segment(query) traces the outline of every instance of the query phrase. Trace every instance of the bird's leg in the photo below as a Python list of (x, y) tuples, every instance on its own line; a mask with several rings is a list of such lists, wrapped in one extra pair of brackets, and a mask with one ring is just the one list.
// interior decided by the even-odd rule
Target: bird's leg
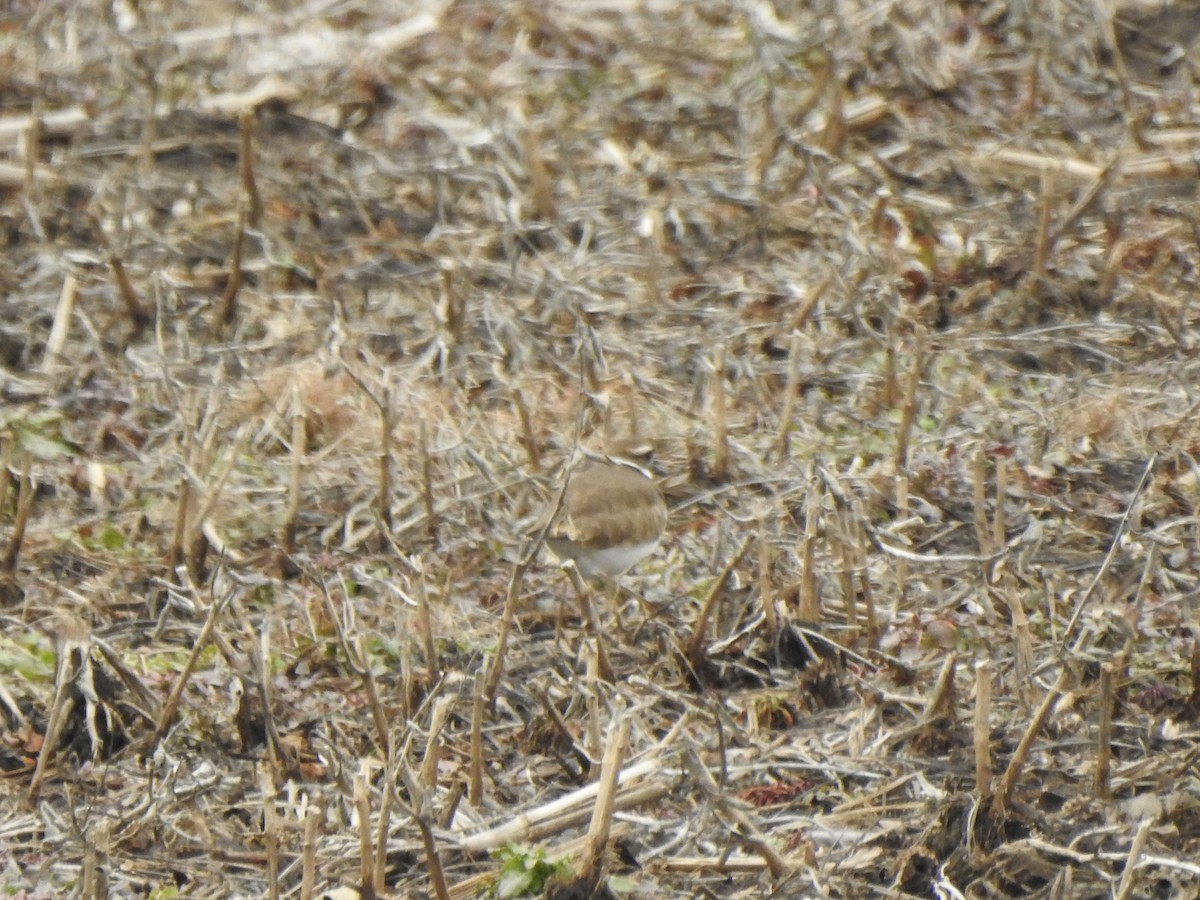
[(590, 593), (574, 563), (565, 567), (569, 572), (579, 602), (580, 612), (584, 625), (584, 632), (596, 641), (599, 676), (610, 683), (614, 683), (614, 677), (605, 641), (596, 619), (593, 607), (590, 601)]

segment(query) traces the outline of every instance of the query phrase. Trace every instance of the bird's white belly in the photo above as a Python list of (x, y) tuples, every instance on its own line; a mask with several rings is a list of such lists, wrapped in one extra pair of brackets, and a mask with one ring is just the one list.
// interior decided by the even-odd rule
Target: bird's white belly
[(548, 540), (551, 550), (561, 558), (573, 560), (581, 573), (587, 577), (601, 575), (614, 578), (622, 574), (657, 548), (660, 541), (656, 540), (638, 544), (622, 545), (606, 548), (585, 548), (567, 542)]

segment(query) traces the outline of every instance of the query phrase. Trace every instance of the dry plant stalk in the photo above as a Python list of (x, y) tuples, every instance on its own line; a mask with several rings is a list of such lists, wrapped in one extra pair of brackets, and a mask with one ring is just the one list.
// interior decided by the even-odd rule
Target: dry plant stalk
[(905, 390), (901, 419), (898, 429), (894, 466), (897, 473), (906, 473), (908, 468), (908, 458), (912, 432), (915, 422), (918, 392), (925, 361), (925, 329), (918, 326), (914, 332), (912, 352), (912, 364)]
[(713, 457), (711, 473), (715, 479), (723, 479), (727, 474), (729, 452), (727, 430), (727, 415), (725, 385), (725, 365), (726, 349), (724, 343), (715, 346), (712, 363), (713, 373), (711, 385), (712, 448)]
[(105, 898), (109, 897), (105, 875), (100, 870), (100, 841), (108, 842), (108, 828), (98, 828), (84, 847), (84, 856), (81, 867), (81, 888), (78, 896), (85, 898)]
[(1116, 37), (1114, 22), (1114, 17), (1103, 4), (1097, 2), (1095, 19), (1106, 54), (1111, 61), (1112, 68), (1120, 89), (1124, 123), (1128, 129), (1130, 137), (1138, 147), (1145, 149), (1150, 146), (1143, 133), (1140, 114), (1135, 109), (1133, 91), (1121, 46)]
[(236, 250), (239, 261), (241, 254), (241, 245), (247, 220), (252, 228), (261, 228), (263, 213), (263, 202), (257, 184), (254, 169), (254, 153), (253, 144), (255, 125), (255, 115), (253, 109), (245, 109), (239, 117), (239, 172), (245, 203), (249, 214), (239, 214), (239, 241)]
[(58, 637), (55, 642), (56, 652), (55, 690), (48, 714), (41, 745), (27, 791), (27, 801), (31, 806), (37, 803), (50, 759), (59, 745), (63, 729), (75, 705), (69, 691), (79, 672), (79, 666), (76, 662), (77, 654), (89, 652), (85, 642)]
[[(333, 626), (346, 664), (362, 682), (378, 738), (381, 755), (386, 759), (391, 756), (391, 744), (387, 718), (380, 701), (376, 683), (370, 666), (367, 662), (366, 635), (359, 634), (356, 641), (352, 642), (348, 638), (346, 625), (334, 604), (325, 580), (319, 580), (318, 584), (325, 607), (327, 619)], [(405, 699), (403, 714), (406, 721), (412, 714), (407, 702), (408, 690), (406, 685), (402, 695)], [(345, 599), (344, 608), (353, 611), (353, 606), (348, 600), (346, 586), (342, 583), (342, 595)], [(402, 653), (408, 642), (401, 642)]]
[(31, 456), (27, 451), (24, 456), (19, 485), (16, 511), (12, 528), (4, 554), (0, 561), (0, 575), (11, 581), (15, 576), (18, 559), (24, 541), (35, 491), (31, 474)]
[(1046, 262), (1050, 252), (1050, 227), (1055, 189), (1051, 170), (1045, 170), (1042, 175), (1042, 193), (1033, 263), (1031, 267), (1030, 276), (1034, 282), (1041, 280), (1045, 275)]
[[(1059, 222), (1049, 236), (1049, 249), (1053, 249), (1061, 238), (1072, 228), (1081, 217), (1091, 209), (1100, 195), (1111, 183), (1114, 177), (1119, 171), (1119, 165), (1122, 159), (1122, 153), (1117, 150), (1103, 169), (1082, 193), (1065, 216)], [(1104, 277), (1102, 277), (1101, 283), (1103, 291)], [(1109, 256), (1110, 262), (1112, 257), (1111, 251)], [(1104, 292), (1105, 297), (1110, 296)]]
[[(834, 279), (832, 275), (826, 275), (822, 280), (809, 289), (789, 323), (789, 330), (795, 339), (807, 324), (817, 304), (833, 283)], [(792, 348), (789, 346), (789, 367), (798, 365), (799, 353), (795, 353), (795, 359), (792, 358)]]
[(1153, 586), (1154, 579), (1160, 571), (1161, 555), (1162, 551), (1158, 543), (1152, 543), (1149, 547), (1143, 569), (1132, 605), (1132, 612), (1130, 617), (1136, 629), (1141, 621), (1147, 594)]
[(141, 135), (137, 150), (137, 159), (138, 175), (143, 182), (149, 182), (154, 169), (155, 159), (155, 146), (157, 142), (158, 128), (160, 87), (165, 81), (164, 75), (160, 72), (156, 62), (144, 57), (138, 63), (140, 79), (145, 91)]
[(1004, 599), (1010, 611), (1011, 627), (1014, 647), (1013, 674), (1014, 681), (1022, 687), (1018, 690), (1026, 705), (1032, 702), (1031, 692), (1032, 688), (1031, 676), (1034, 668), (1035, 651), (1032, 632), (1024, 605), (1024, 592), (1016, 588), (1011, 572), (1006, 572), (1001, 584), (1009, 588), (1004, 593)]
[(478, 808), (482, 802), (484, 762), (483, 758), (482, 733), (486, 710), (487, 686), (485, 675), (487, 669), (485, 657), (484, 664), (476, 675), (473, 685), (472, 714), (470, 737), (469, 776), (468, 801), (473, 807)]
[[(591, 820), (591, 807), (599, 791), (599, 782), (592, 782), (534, 809), (520, 813), (497, 827), (466, 837), (459, 841), (460, 850), (469, 855), (487, 851), (511, 842), (524, 841), (535, 841), (549, 834), (554, 834)], [(614, 803), (614, 810), (623, 810), (654, 802), (670, 791), (672, 779), (667, 776), (665, 759), (660, 754), (654, 753), (619, 772), (618, 780), (622, 787)], [(657, 776), (657, 780), (641, 781), (648, 776)]]
[(880, 644), (880, 634), (873, 592), (867, 567), (863, 565), (859, 581), (860, 589), (864, 604), (866, 620), (866, 643), (869, 651), (878, 651)]
[(995, 463), (995, 508), (993, 512), (992, 535), (992, 548), (995, 552), (1007, 545), (1007, 533), (1006, 510), (1008, 459), (1004, 456), (997, 456)]
[(585, 722), (586, 744), (586, 752), (589, 760), (588, 781), (594, 781), (599, 778), (601, 758), (601, 720), (600, 697), (603, 690), (599, 684), (600, 664), (600, 655), (598, 651), (589, 654), (587, 658), (587, 667), (585, 677), (585, 705), (587, 713)]
[(385, 387), (378, 396), (357, 372), (343, 361), (342, 368), (377, 409), (380, 421), (379, 479), (380, 483), (378, 516), (384, 531), (390, 535), (392, 527), (391, 500), (391, 471), (392, 421), (392, 396), (389, 388)]
[(631, 726), (630, 720), (622, 707), (614, 711), (614, 719), (609, 728), (605, 752), (601, 765), (598, 793), (587, 835), (586, 848), (580, 860), (580, 872), (585, 882), (593, 885), (598, 883), (603, 853), (609, 839), (618, 777), (628, 740)]
[(1151, 831), (1157, 822), (1156, 818), (1148, 816), (1140, 821), (1129, 850), (1116, 891), (1114, 893), (1114, 900), (1130, 900), (1137, 881), (1138, 862), (1143, 852)]
[(2, 442), (3, 448), (0, 452), (0, 519), (7, 509), (8, 497), (12, 481), (12, 461), (16, 442), (10, 433), (5, 435)]
[(416, 585), (416, 595), (418, 623), (423, 645), (423, 650), (430, 683), (437, 683), (440, 679), (440, 666), (433, 633), (431, 610), (423, 562), (419, 559), (414, 559), (414, 569), (413, 578)]
[(437, 788), (437, 776), (441, 745), (441, 733), (454, 703), (453, 697), (438, 697), (433, 704), (430, 716), (430, 722), (427, 730), (426, 749), (420, 767), (420, 782), (423, 787), (431, 791)]
[[(1195, 178), (1195, 162), (1193, 154), (1189, 151), (1153, 153), (1122, 159), (1116, 181), (1122, 185), (1140, 184), (1149, 179), (1187, 180)], [(1059, 157), (1045, 157), (1037, 154), (1001, 150), (987, 158), (979, 158), (980, 162), (1000, 162), (1002, 168), (1015, 168), (1028, 174), (1039, 174), (1045, 171), (1077, 181), (1083, 180), (1090, 181), (1103, 176), (1104, 167), (1078, 159), (1066, 159)]]
[(63, 281), (52, 325), (46, 343), (41, 365), (41, 372), (47, 373), (53, 370), (60, 362), (64, 345), (70, 329), (70, 324), (78, 294), (78, 282), (72, 273), (67, 273)]
[(429, 449), (428, 429), (426, 420), (422, 418), (420, 422), (419, 433), (422, 477), (422, 497), (425, 514), (427, 536), (432, 540), (436, 540), (439, 522), (435, 502), (433, 463), (433, 457)]
[(411, 656), (411, 643), (407, 641), (400, 641), (398, 646), (400, 677), (400, 693), (399, 697), (400, 705), (399, 713), (406, 722), (411, 718), (417, 705), (418, 689)]
[(922, 718), (925, 723), (931, 723), (941, 715), (954, 716), (954, 678), (957, 662), (957, 653), (951, 652), (944, 661), (937, 680), (924, 709)]
[[(389, 835), (391, 831), (391, 815), (393, 807), (398, 798), (397, 790), (393, 787), (399, 782), (398, 770), (404, 768), (404, 761), (389, 749), (385, 762), (384, 779), (388, 788), (380, 792), (380, 806), (375, 837), (375, 846), (378, 850), (375, 855), (375, 865), (372, 884), (376, 885), (377, 896), (383, 895), (386, 885), (386, 880), (389, 867), (387, 849)], [(407, 743), (405, 747), (405, 755), (408, 749)]]
[(444, 804), (442, 813), (438, 821), (438, 827), (444, 831), (448, 831), (452, 828), (459, 804), (466, 793), (467, 788), (461, 780), (457, 780), (451, 785), (449, 794)]
[(242, 267), (246, 230), (246, 213), (244, 204), (239, 202), (235, 236), (229, 266), (229, 272), (224, 290), (216, 308), (215, 322), (218, 330), (229, 328), (235, 321), (237, 314), (237, 298), (243, 282)]
[(1046, 694), (1041, 705), (1034, 714), (999, 782), (993, 807), (998, 819), (1003, 818), (1008, 808), (1014, 788), (1036, 737), (1053, 711), (1069, 680), (1069, 673), (1064, 666), (1055, 685)]
[(828, 101), (828, 109), (819, 134), (816, 139), (819, 146), (834, 156), (840, 156), (844, 151), (848, 133), (844, 104), (844, 93), (835, 58), (827, 50), (821, 50), (819, 64), (814, 63), (815, 75), (822, 95)]
[(980, 556), (984, 558), (984, 580), (985, 586), (990, 580), (990, 571), (992, 564), (992, 532), (989, 526), (986, 504), (986, 473), (987, 463), (985, 450), (981, 447), (975, 451), (972, 462), (972, 494), (974, 515), (973, 519)]
[(391, 509), (391, 456), (392, 434), (392, 414), (391, 391), (385, 388), (383, 395), (376, 403), (380, 419), (379, 483), (379, 518), (384, 530), (390, 534), (393, 525)]
[(525, 452), (531, 469), (536, 474), (542, 473), (543, 468), (529, 410), (522, 393), (519, 388), (513, 387), (511, 393), (518, 416), (521, 432), (519, 438), (522, 448)]
[(177, 570), (184, 560), (187, 537), (187, 524), (190, 517), (191, 495), (191, 481), (187, 473), (186, 464), (184, 473), (180, 478), (180, 483), (177, 501), (173, 532), (165, 563), (166, 569), (169, 577), (174, 577)]
[[(45, 136), (59, 138), (69, 138), (79, 126), (91, 120), (92, 114), (82, 107), (72, 107), (42, 112), (42, 96), (34, 97), (34, 107), (31, 112), (12, 116), (0, 117), (0, 142), (7, 144), (17, 143), (17, 153), (23, 158), (27, 155), (20, 144), (31, 124), (31, 120), (35, 115), (38, 120), (38, 127)], [(10, 148), (5, 146), (6, 151)]]
[(545, 691), (537, 691), (536, 696), (548, 720), (558, 733), (560, 738), (575, 759), (581, 771), (588, 770), (592, 762), (579, 744), (577, 738)]
[(806, 497), (805, 508), (805, 525), (801, 549), (802, 566), (798, 614), (802, 622), (817, 625), (821, 622), (821, 610), (816, 588), (815, 557), (816, 545), (819, 539), (819, 531), (818, 524), (821, 496), (813, 479), (808, 478), (810, 487)]
[(1096, 796), (1102, 800), (1111, 799), (1110, 777), (1111, 757), (1112, 719), (1114, 707), (1114, 677), (1116, 668), (1112, 662), (1104, 662), (1101, 667), (1099, 686), (1099, 703), (1097, 737), (1096, 766), (1094, 781), (1094, 789)]
[(445, 267), (440, 270), (439, 314), (452, 347), (462, 344), (466, 320), (466, 294), (458, 290), (455, 284), (453, 268)]
[(692, 634), (684, 648), (684, 654), (690, 665), (695, 668), (702, 662), (707, 627), (716, 603), (723, 593), (726, 586), (734, 571), (750, 548), (754, 536), (747, 536), (725, 566), (710, 588), (697, 615)]
[(839, 580), (846, 613), (846, 620), (848, 628), (847, 643), (853, 647), (858, 641), (860, 624), (858, 605), (858, 597), (854, 582), (854, 576), (857, 566), (857, 555), (853, 537), (854, 531), (849, 508), (843, 504), (839, 504), (838, 517), (840, 524), (838, 546), (838, 553), (840, 560)]
[(1158, 292), (1151, 290), (1146, 290), (1146, 295), (1151, 301), (1161, 324), (1171, 337), (1177, 348), (1182, 354), (1190, 355), (1193, 349), (1191, 339), (1185, 335), (1179, 324), (1167, 307), (1170, 300)]
[(772, 571), (773, 552), (767, 537), (765, 521), (760, 524), (758, 537), (759, 555), (758, 583), (760, 602), (763, 612), (764, 627), (768, 635), (776, 635), (779, 631), (778, 614), (776, 608), (776, 591)]
[[(294, 555), (296, 550), (296, 537), (301, 505), (303, 468), (306, 451), (307, 427), (307, 416), (298, 390), (293, 386), (292, 397), (292, 427), (288, 498), (281, 538), (282, 557), (285, 559)], [(283, 559), (280, 568), (284, 572)]]
[(663, 217), (661, 211), (657, 208), (646, 211), (639, 224), (639, 232), (644, 250), (645, 264), (642, 268), (646, 300), (656, 305), (663, 303), (662, 282), (662, 273)]
[(1075, 634), (1075, 629), (1084, 610), (1112, 565), (1121, 546), (1123, 536), (1130, 525), (1134, 512), (1138, 509), (1142, 495), (1156, 466), (1158, 453), (1154, 452), (1147, 461), (1140, 480), (1132, 495), (1113, 536), (1104, 560), (1085, 590), (1076, 602), (1070, 618), (1064, 630), (1061, 646), (1065, 651)]
[(725, 852), (718, 856), (698, 857), (685, 857), (681, 856), (661, 857), (655, 860), (655, 869), (666, 872), (705, 874), (720, 874), (728, 878), (741, 874), (757, 874), (767, 869), (767, 865), (763, 859), (742, 854)]
[(271, 692), (273, 683), (267, 662), (272, 659), (271, 642), (272, 627), (269, 619), (260, 625), (258, 644), (254, 643), (252, 629), (245, 629), (255, 675), (255, 684), (263, 714), (263, 722), (267, 740), (268, 759), (275, 769), (278, 784), (297, 777), (299, 772), (299, 757), (296, 748), (283, 740), (278, 729), (273, 711), (275, 707)]
[(990, 660), (982, 660), (975, 665), (975, 702), (973, 732), (973, 742), (975, 769), (976, 791), (981, 807), (985, 807), (992, 796), (991, 775), (992, 767), (990, 733), (990, 714), (992, 690), (992, 673), (993, 665)]
[(784, 392), (784, 403), (780, 418), (780, 424), (776, 439), (776, 457), (781, 460), (787, 457), (790, 447), (790, 438), (799, 378), (799, 357), (802, 345), (802, 336), (798, 330), (794, 330), (791, 335), (787, 365), (787, 374)]
[(159, 744), (174, 721), (177, 714), (182, 695), (202, 653), (207, 647), (212, 637), (218, 619), (233, 597), (233, 592), (228, 592), (218, 600), (214, 599), (209, 605), (205, 621), (193, 644), (191, 651), (164, 704), (154, 731), (149, 740), (147, 752), (152, 752)]
[(790, 871), (791, 865), (775, 848), (771, 841), (746, 814), (723, 793), (702, 761), (694, 745), (689, 742), (683, 755), (683, 760), (701, 792), (720, 813), (734, 825), (733, 830), (744, 844), (761, 855), (774, 879), (778, 880)]
[(897, 339), (889, 340), (885, 348), (884, 367), (881, 387), (880, 406), (885, 410), (889, 410), (895, 407), (901, 395), (899, 385)]
[[(405, 766), (402, 770), (403, 781), (409, 792), (412, 806), (412, 816), (420, 832), (430, 879), (434, 895), (440, 900), (448, 900), (450, 895), (446, 881), (444, 871), (433, 830), (429, 793), (423, 789), (409, 770)], [(381, 882), (377, 887), (377, 896), (382, 895), (385, 885)], [(385, 848), (381, 845), (380, 852), (384, 852)]]
[(359, 874), (360, 884), (365, 887), (370, 886), (372, 894), (376, 896), (374, 879), (375, 869), (374, 861), (375, 849), (371, 826), (370, 803), (368, 788), (372, 769), (374, 765), (370, 760), (364, 759), (360, 761), (359, 770), (354, 777), (352, 787), (352, 796), (357, 818), (359, 846)]
[[(189, 570), (194, 578), (199, 578), (208, 544), (209, 518), (219, 502), (230, 475), (240, 460), (251, 435), (251, 429), (244, 423), (238, 430), (224, 463), (206, 489), (203, 504), (188, 522), (185, 531)], [(215, 425), (219, 403), (211, 411), (210, 424), (203, 447), (206, 460), (205, 469), (215, 449), (216, 430)]]
[(301, 876), (300, 900), (312, 900), (315, 891), (317, 831), (322, 817), (321, 808), (315, 798), (310, 797), (310, 803), (305, 813), (301, 852)]
[[(895, 476), (895, 513), (897, 520), (902, 522), (907, 520), (909, 515), (909, 480), (907, 474), (901, 473)], [(897, 608), (902, 608), (907, 605), (910, 587), (909, 572), (909, 560), (904, 556), (900, 556), (896, 561), (896, 581), (899, 594)]]
[(129, 277), (122, 260), (117, 255), (111, 254), (108, 260), (116, 285), (118, 293), (125, 305), (126, 311), (134, 327), (135, 336), (154, 323), (153, 318), (145, 309)]
[(531, 128), (525, 127), (521, 134), (522, 149), (531, 183), (531, 190), (534, 210), (539, 220), (546, 222), (555, 222), (559, 218), (554, 196), (553, 184), (537, 137)]
[[(373, 671), (368, 661), (367, 636), (359, 633), (353, 645), (356, 652), (351, 660), (347, 654), (351, 667), (361, 679), (376, 730), (380, 751), (384, 758), (390, 757), (392, 748), (388, 726), (388, 718), (382, 704)], [(405, 715), (411, 714), (406, 701)]]
[(280, 825), (275, 804), (275, 785), (271, 777), (270, 769), (264, 766), (259, 768), (259, 785), (262, 808), (263, 824), (262, 828), (267, 866), (267, 895), (270, 900), (279, 900), (279, 877)]
[[(506, 591), (505, 603), (500, 620), (496, 646), (496, 655), (489, 670), (484, 693), (486, 703), (489, 709), (493, 707), (500, 682), (504, 672), (504, 663), (508, 640), (515, 618), (520, 595), (520, 585), (533, 558), (532, 553), (520, 559), (515, 566)], [(540, 545), (540, 539), (531, 547), (534, 553)], [(561, 489), (559, 501), (561, 504)]]
[(43, 99), (40, 95), (35, 98), (34, 114), (28, 117), (26, 126), (20, 132), (20, 150), (23, 156), (24, 165), (23, 192), (29, 209), (36, 209), (37, 163), (40, 153), (43, 129), (43, 122), (40, 114)]

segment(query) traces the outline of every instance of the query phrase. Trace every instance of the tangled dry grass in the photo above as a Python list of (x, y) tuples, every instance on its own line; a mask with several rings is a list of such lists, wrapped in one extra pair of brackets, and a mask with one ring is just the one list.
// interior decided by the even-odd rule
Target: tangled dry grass
[[(0, 393), (3, 399), (0, 879), (12, 897), (468, 896), (542, 891), (552, 896), (1183, 898), (1200, 895), (1199, 419), (1196, 38), (1200, 14), (1193, 2), (821, 0), (814, 2), (519, 2), (18, 2), (0, 12)], [(613, 593), (594, 589), (589, 622), (565, 579), (526, 539), (575, 445), (646, 444), (672, 509), (668, 545)]]

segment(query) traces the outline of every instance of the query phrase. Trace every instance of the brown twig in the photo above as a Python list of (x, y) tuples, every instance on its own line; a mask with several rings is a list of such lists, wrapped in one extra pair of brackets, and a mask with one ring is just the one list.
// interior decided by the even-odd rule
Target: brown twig
[(722, 594), (735, 569), (748, 551), (753, 541), (753, 536), (749, 536), (744, 539), (734, 555), (730, 558), (721, 572), (710, 588), (697, 615), (692, 634), (684, 648), (685, 657), (694, 669), (702, 662), (706, 629), (716, 603)]
[(219, 618), (234, 596), (234, 591), (226, 592), (218, 601), (215, 597), (209, 605), (204, 623), (193, 643), (188, 658), (176, 679), (160, 713), (155, 729), (148, 742), (148, 754), (157, 748), (168, 730), (174, 722), (178, 712), (183, 693), (199, 661), (201, 655), (211, 641)]
[(234, 242), (230, 256), (229, 271), (225, 287), (216, 309), (215, 321), (219, 329), (229, 328), (234, 322), (237, 316), (237, 298), (243, 282), (242, 267), (246, 230), (246, 213), (244, 204), (239, 204)]
[(542, 473), (543, 469), (540, 454), (532, 425), (530, 414), (522, 393), (518, 387), (512, 387), (511, 394), (518, 416), (521, 432), (519, 438), (531, 469), (536, 474)]
[(1055, 685), (1048, 691), (1025, 731), (1009, 763), (998, 784), (993, 809), (997, 819), (1002, 819), (1010, 803), (1012, 795), (1034, 741), (1056, 706), (1069, 680), (1069, 673), (1064, 666)]
[(486, 680), (485, 669), (481, 668), (473, 681), (472, 713), (470, 741), (468, 802), (477, 809), (482, 802), (484, 762), (483, 757), (482, 738), (486, 706)]
[(772, 842), (748, 816), (722, 793), (717, 783), (704, 765), (694, 746), (689, 744), (683, 755), (683, 760), (694, 781), (702, 793), (720, 813), (731, 821), (738, 838), (762, 856), (773, 878), (780, 879), (789, 872), (792, 867), (788, 860), (779, 854)]
[(31, 474), (32, 456), (27, 452), (24, 457), (20, 479), (16, 511), (9, 539), (3, 556), (0, 560), (0, 574), (11, 580), (15, 575), (18, 559), (25, 537), (35, 491)]
[(135, 338), (144, 330), (153, 324), (153, 318), (145, 309), (128, 275), (123, 262), (116, 254), (111, 254), (108, 260), (116, 285), (119, 294), (125, 305), (126, 311), (134, 327), (134, 334)]
[(729, 452), (727, 429), (727, 416), (725, 382), (725, 364), (726, 348), (722, 342), (715, 347), (713, 354), (711, 387), (712, 455), (711, 475), (717, 479), (723, 479), (728, 472)]
[(1097, 797), (1104, 801), (1111, 798), (1110, 774), (1111, 762), (1111, 745), (1114, 704), (1114, 677), (1116, 668), (1112, 662), (1106, 662), (1101, 665), (1099, 688), (1099, 713), (1097, 731), (1096, 765), (1094, 779), (1094, 791)]
[(450, 895), (445, 878), (444, 870), (433, 831), (429, 794), (406, 767), (402, 767), (401, 771), (404, 783), (409, 793), (412, 807), (412, 817), (418, 827), (425, 853), (425, 859), (434, 895), (439, 900), (449, 900)]
[[(261, 227), (263, 215), (263, 202), (257, 184), (254, 168), (254, 149), (255, 113), (253, 109), (245, 109), (239, 117), (239, 173), (248, 214), (239, 215), (239, 234), (244, 235), (247, 218), (251, 227), (257, 229)], [(240, 259), (240, 244), (243, 238), (239, 237), (238, 259)]]

